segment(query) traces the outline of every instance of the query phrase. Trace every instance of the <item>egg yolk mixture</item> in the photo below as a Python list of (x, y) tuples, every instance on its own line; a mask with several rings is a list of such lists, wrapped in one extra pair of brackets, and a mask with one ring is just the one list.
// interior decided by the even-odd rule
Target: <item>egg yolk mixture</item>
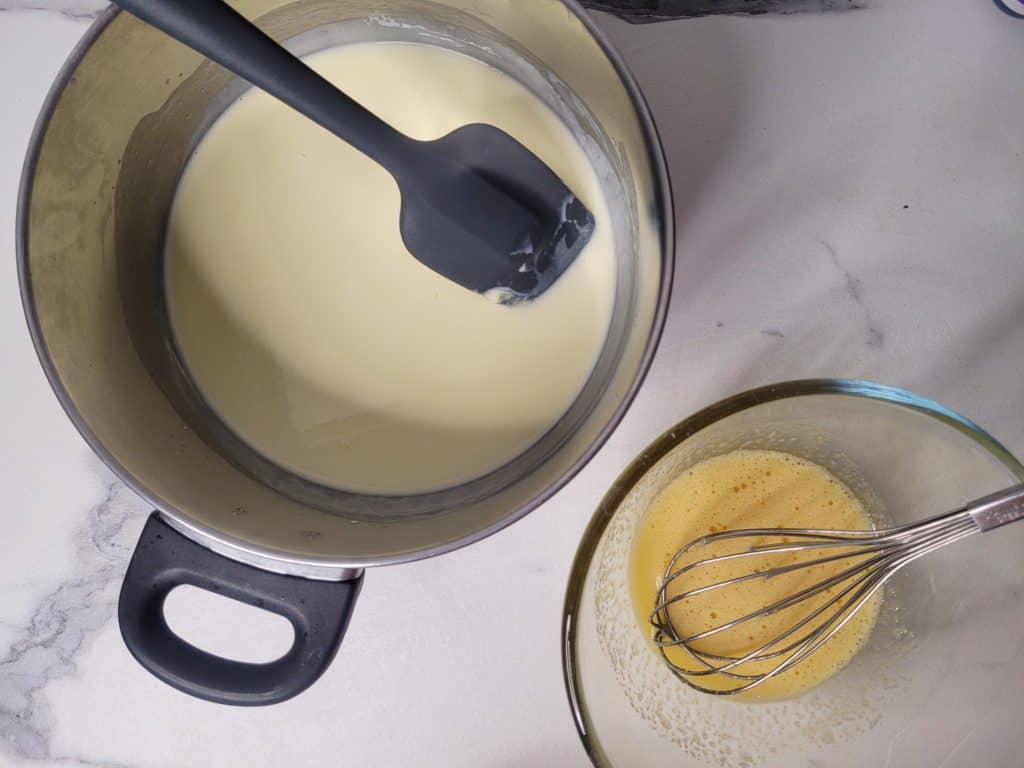
[[(635, 613), (645, 633), (653, 639), (654, 631), (650, 618), (665, 570), (674, 555), (687, 544), (710, 533), (751, 528), (810, 528), (864, 531), (873, 527), (864, 507), (848, 487), (823, 467), (781, 451), (739, 450), (702, 461), (683, 472), (652, 502), (636, 533), (630, 563), (630, 580)], [(771, 579), (754, 578), (683, 600), (669, 607), (669, 617), (679, 637), (689, 637), (755, 612), (862, 562), (860, 557), (806, 567)], [(881, 603), (880, 590), (830, 639), (798, 664), (733, 697), (751, 702), (794, 697), (828, 679), (844, 667), (865, 644), (876, 621)], [(741, 657), (759, 648), (841, 593), (852, 581), (832, 585), (822, 595), (693, 642), (702, 653)], [(687, 590), (750, 573), (837, 554), (832, 548), (735, 559), (696, 569), (671, 581), (666, 593), (669, 599)], [(764, 543), (783, 543), (774, 536), (771, 541), (744, 539), (742, 545), (726, 541), (698, 548), (695, 555), (686, 554), (676, 563), (675, 570), (699, 558), (730, 554)], [(689, 678), (701, 686), (714, 690), (732, 690), (745, 682), (716, 673)], [(745, 662), (731, 671), (743, 674), (764, 674), (785, 659), (788, 653), (770, 660)], [(682, 648), (667, 648), (668, 659), (685, 669), (701, 669), (701, 665)], [(769, 651), (779, 651), (814, 629), (831, 612), (825, 612)]]

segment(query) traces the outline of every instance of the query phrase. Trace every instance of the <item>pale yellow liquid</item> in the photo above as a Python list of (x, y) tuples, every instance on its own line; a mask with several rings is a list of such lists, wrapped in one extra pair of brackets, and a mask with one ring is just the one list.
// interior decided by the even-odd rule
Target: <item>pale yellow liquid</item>
[(597, 220), (593, 238), (568, 271), (539, 299), (513, 307), (499, 306), (432, 271), (408, 254), (399, 232), (400, 193), (388, 172), (341, 140), (259, 90), (247, 93), (213, 125), (187, 166), (173, 202), (166, 245), (166, 290), (172, 328), (183, 359), (206, 400), (228, 426), (263, 455), (299, 474), (332, 486), (372, 493), (403, 493), (435, 490), (475, 478), (512, 459), (541, 437), (573, 403), (595, 364), (609, 326), (615, 287), (614, 249), (608, 207), (593, 167), (561, 120), (523, 86), (502, 73), (466, 56), (424, 45), (367, 43), (327, 50), (306, 59), (311, 66), (400, 131), (416, 139), (436, 139), (463, 125), (480, 122), (501, 127), (543, 159), (587, 205)]
[[(749, 528), (819, 528), (849, 530), (871, 529), (871, 522), (862, 504), (843, 483), (822, 467), (786, 453), (757, 450), (740, 450), (700, 462), (675, 479), (652, 503), (636, 533), (630, 564), (631, 589), (637, 617), (646, 633), (654, 635), (649, 620), (661, 579), (672, 556), (683, 546), (708, 533)], [(775, 580), (755, 579), (679, 602), (668, 610), (680, 637), (699, 633), (757, 610), (835, 574), (855, 563), (848, 560), (811, 567)], [(876, 621), (881, 601), (880, 593), (871, 598), (837, 634), (799, 664), (735, 698), (766, 700), (792, 697), (818, 685), (841, 670), (866, 642)], [(836, 594), (834, 588), (821, 598), (695, 642), (702, 651), (737, 657), (756, 649)], [(748, 573), (757, 568), (770, 568), (822, 556), (820, 552), (810, 555), (784, 554), (724, 562), (671, 582), (670, 597), (686, 590)], [(704, 687), (719, 691), (734, 688), (741, 682), (716, 675), (691, 678)], [(701, 668), (680, 649), (669, 649), (671, 660), (690, 669)], [(760, 673), (775, 665), (767, 662), (748, 662), (735, 672)], [(739, 551), (724, 543), (715, 549), (701, 548), (699, 558)], [(677, 567), (695, 559), (683, 556)]]

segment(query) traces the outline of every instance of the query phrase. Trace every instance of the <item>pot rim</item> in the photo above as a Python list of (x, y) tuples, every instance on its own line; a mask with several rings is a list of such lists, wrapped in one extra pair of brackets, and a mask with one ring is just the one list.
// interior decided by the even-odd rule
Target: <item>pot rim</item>
[(492, 524), (473, 531), (458, 538), (413, 551), (386, 556), (345, 557), (299, 555), (283, 550), (254, 544), (223, 533), (199, 521), (143, 486), (106, 448), (84, 420), (61, 381), (43, 337), (33, 297), (28, 259), (28, 234), (31, 192), (42, 144), (58, 102), (84, 56), (122, 10), (111, 5), (97, 17), (69, 55), (52, 84), (35, 123), (26, 154), (19, 184), (15, 231), (17, 270), (24, 314), (37, 357), (59, 403), (83, 439), (117, 478), (150, 504), (176, 529), (219, 554), (270, 571), (316, 579), (339, 580), (356, 577), (364, 567), (410, 562), (446, 553), (486, 538), (526, 516), (564, 487), (597, 453), (617, 427), (636, 396), (648, 372), (664, 328), (674, 275), (675, 255), (675, 220), (672, 192), (663, 145), (649, 107), (636, 80), (615, 47), (577, 0), (559, 0), (579, 21), (602, 50), (626, 89), (637, 115), (648, 152), (661, 219), (662, 251), (662, 275), (652, 327), (636, 374), (620, 404), (592, 443), (562, 476), (535, 497)]
[(596, 729), (590, 719), (581, 683), (583, 677), (576, 652), (577, 618), (587, 576), (601, 538), (619, 506), (638, 481), (670, 451), (708, 426), (738, 412), (763, 404), (784, 399), (817, 395), (847, 395), (904, 407), (934, 418), (970, 438), (1002, 464), (1024, 484), (1024, 465), (994, 437), (974, 422), (937, 402), (901, 388), (855, 379), (820, 378), (787, 381), (754, 388), (726, 398), (700, 410), (666, 430), (639, 453), (619, 475), (599, 503), (582, 535), (570, 569), (563, 606), (561, 623), (562, 667), (565, 689), (577, 733), (591, 762), (601, 768), (613, 765), (603, 750)]

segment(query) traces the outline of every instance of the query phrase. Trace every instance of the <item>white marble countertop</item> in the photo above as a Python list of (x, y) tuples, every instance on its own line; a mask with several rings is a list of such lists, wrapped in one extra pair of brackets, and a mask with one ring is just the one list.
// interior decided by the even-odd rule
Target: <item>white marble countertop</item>
[[(371, 571), (340, 655), (320, 683), (292, 702), (261, 710), (225, 708), (190, 699), (153, 679), (132, 660), (121, 643), (113, 613), (120, 579), (148, 509), (94, 458), (62, 412), (43, 377), (24, 325), (13, 264), (13, 229), (17, 182), (32, 123), (59, 66), (102, 4), (92, 0), (0, 0), (0, 66), (5, 117), (0, 122), (0, 242), (8, 243), (8, 268), (0, 272), (0, 337), (5, 385), (0, 404), (0, 765), (233, 766), (444, 765), (530, 768), (587, 765), (563, 692), (558, 627), (564, 586), (576, 542), (600, 496), (623, 466), (661, 430), (711, 401), (749, 387), (790, 378), (837, 376), (867, 378), (912, 389), (973, 417), (1015, 452), (1024, 453), (1024, 24), (1000, 13), (990, 0), (871, 0), (862, 11), (781, 17), (711, 18), (632, 27), (607, 18), (602, 22), (638, 75), (663, 133), (677, 199), (679, 237), (675, 289), (664, 340), (639, 399), (606, 447), (564, 491), (520, 523), (475, 546), (421, 563)], [(231, 624), (216, 611), (185, 610), (195, 631), (227, 642)], [(949, 765), (969, 765), (967, 752), (950, 755)]]

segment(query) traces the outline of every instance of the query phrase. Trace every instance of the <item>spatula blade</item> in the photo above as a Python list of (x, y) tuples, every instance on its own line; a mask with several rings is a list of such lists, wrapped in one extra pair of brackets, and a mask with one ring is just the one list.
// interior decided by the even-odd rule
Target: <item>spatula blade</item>
[(466, 125), (436, 141), (426, 142), (398, 181), (402, 192), (401, 233), (407, 248), (418, 260), (448, 278), (495, 301), (510, 305), (536, 298), (554, 284), (585, 247), (595, 229), (595, 220), (585, 205), (543, 161), (505, 132), (487, 124)]

